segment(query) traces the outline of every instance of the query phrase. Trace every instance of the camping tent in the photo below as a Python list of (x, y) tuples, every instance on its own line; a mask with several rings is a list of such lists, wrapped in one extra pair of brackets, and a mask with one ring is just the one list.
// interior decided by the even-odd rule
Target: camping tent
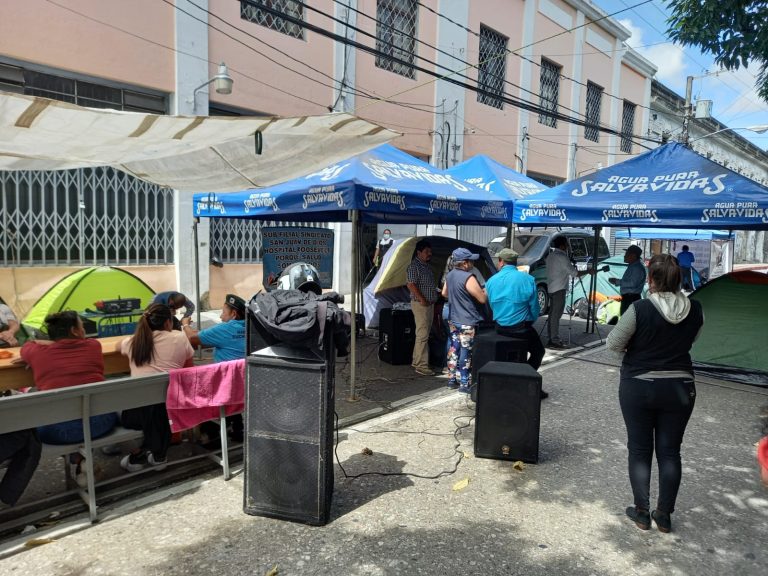
[(722, 276), (706, 284), (689, 297), (702, 303), (705, 321), (700, 334), (691, 352), (697, 371), (731, 379), (737, 379), (753, 384), (768, 386), (768, 328), (768, 307), (768, 274), (751, 271), (737, 271)]
[[(397, 240), (384, 256), (380, 267), (370, 284), (365, 288), (363, 297), (366, 326), (373, 328), (379, 326), (379, 313), (382, 308), (390, 307), (396, 302), (410, 302), (409, 292), (406, 286), (406, 271), (415, 254), (415, 246), (422, 236)], [(430, 264), (434, 278), (442, 278), (452, 251), (459, 247), (465, 247), (473, 253), (479, 254), (481, 258), (473, 263), (483, 279), (487, 279), (497, 271), (491, 256), (486, 248), (461, 240), (439, 236), (422, 237), (431, 243), (433, 254)]]
[(24, 328), (33, 332), (41, 329), (48, 314), (67, 310), (82, 312), (96, 309), (97, 301), (133, 298), (140, 300), (140, 309), (148, 306), (155, 292), (140, 279), (129, 272), (119, 268), (107, 266), (82, 268), (64, 277), (53, 286), (36, 302), (22, 322)]
[(558, 225), (589, 226), (615, 226), (736, 229), (768, 229), (768, 188), (725, 168), (678, 143), (673, 142), (620, 163), (515, 202), (513, 216), (514, 222), (522, 226)]

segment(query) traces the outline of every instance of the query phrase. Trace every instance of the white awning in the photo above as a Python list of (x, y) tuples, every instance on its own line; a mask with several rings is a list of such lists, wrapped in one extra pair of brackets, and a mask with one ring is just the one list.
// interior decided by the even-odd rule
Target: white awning
[[(289, 118), (254, 117), (180, 117), (87, 108), (48, 99), (0, 92), (0, 170), (56, 170), (102, 166), (110, 166), (156, 184), (190, 192), (220, 192), (272, 185), (322, 168), (396, 138), (398, 133), (345, 113)], [(262, 147), (261, 154), (256, 153), (256, 133), (261, 133)]]

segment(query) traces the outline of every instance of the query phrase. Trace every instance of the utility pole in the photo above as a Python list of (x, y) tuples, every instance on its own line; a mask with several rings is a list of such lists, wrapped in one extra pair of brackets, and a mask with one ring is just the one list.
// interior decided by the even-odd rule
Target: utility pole
[(689, 126), (692, 115), (692, 91), (694, 76), (688, 76), (686, 83), (686, 90), (684, 111), (682, 131), (682, 141), (683, 145), (688, 146), (689, 144)]

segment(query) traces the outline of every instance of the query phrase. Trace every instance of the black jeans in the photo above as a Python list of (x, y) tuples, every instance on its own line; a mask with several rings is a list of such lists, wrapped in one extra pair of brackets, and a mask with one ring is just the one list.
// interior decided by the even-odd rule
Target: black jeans
[(523, 337), (527, 339), (528, 364), (536, 370), (540, 367), (545, 353), (545, 349), (538, 334), (534, 328), (532, 322), (525, 322), (523, 326), (517, 325), (514, 327), (507, 327), (496, 325), (496, 332), (501, 335), (511, 337)]
[(165, 403), (160, 403), (155, 405), (143, 406), (123, 411), (121, 415), (121, 422), (124, 428), (143, 431), (144, 436), (142, 449), (152, 452), (156, 460), (163, 460), (170, 445), (172, 435)]
[(35, 430), (31, 429), (0, 434), (0, 462), (10, 458), (10, 462), (0, 484), (0, 501), (14, 506), (23, 493), (37, 468), (40, 458), (42, 445)]
[(693, 377), (643, 379), (635, 377), (621, 376), (619, 398), (628, 436), (628, 468), (635, 506), (646, 510), (650, 508), (650, 485), (652, 458), (655, 451), (659, 473), (659, 491), (657, 505), (659, 512), (673, 513), (681, 479), (681, 461), (680, 450), (685, 430), (695, 404), (696, 391)]

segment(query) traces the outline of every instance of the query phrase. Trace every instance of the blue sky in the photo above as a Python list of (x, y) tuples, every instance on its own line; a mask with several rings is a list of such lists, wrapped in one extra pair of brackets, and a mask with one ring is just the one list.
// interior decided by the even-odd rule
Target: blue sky
[[(668, 9), (664, 0), (657, 0), (629, 10), (624, 9), (640, 3), (641, 0), (591, 0), (609, 14), (624, 10), (613, 17), (633, 32), (628, 44), (659, 67), (655, 78), (684, 97), (687, 76), (701, 76), (708, 72), (717, 73), (718, 69), (711, 56), (703, 54), (695, 48), (684, 48), (669, 41), (666, 36)], [(742, 127), (768, 124), (768, 103), (761, 101), (754, 90), (758, 66), (752, 65), (734, 72), (725, 71), (693, 80), (693, 99), (713, 100), (713, 116), (728, 127)], [(759, 134), (745, 130), (737, 130), (740, 134), (764, 150), (768, 147), (768, 133)]]

